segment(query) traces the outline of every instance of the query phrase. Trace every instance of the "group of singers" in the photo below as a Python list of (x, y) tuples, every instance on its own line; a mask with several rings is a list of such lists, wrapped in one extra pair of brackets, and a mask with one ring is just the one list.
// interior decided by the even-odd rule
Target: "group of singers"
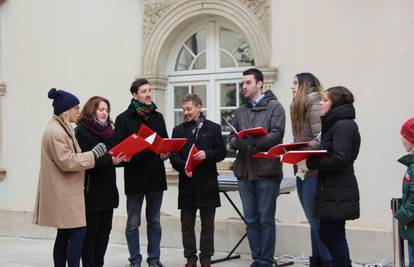
[[(162, 233), (160, 221), (160, 212), (164, 192), (167, 188), (164, 160), (168, 159), (179, 174), (178, 207), (180, 211), (182, 239), (186, 267), (196, 267), (198, 260), (202, 267), (210, 266), (214, 250), (214, 224), (216, 208), (220, 206), (216, 164), (226, 158), (226, 145), (223, 138), (221, 126), (207, 119), (202, 110), (202, 100), (195, 94), (188, 94), (181, 100), (184, 122), (173, 129), (172, 138), (187, 138), (188, 141), (180, 152), (159, 155), (147, 149), (129, 158), (122, 154), (111, 156), (107, 150), (136, 132), (143, 123), (163, 138), (168, 137), (165, 121), (151, 97), (151, 86), (146, 79), (136, 79), (131, 86), (132, 99), (127, 109), (117, 117), (114, 124), (110, 116), (111, 104), (105, 97), (95, 96), (88, 100), (80, 113), (78, 97), (63, 90), (51, 89), (47, 95), (53, 102), (53, 115), (44, 132), (41, 143), (41, 161), (37, 194), (33, 220), (35, 224), (58, 228), (53, 253), (55, 267), (80, 266), (80, 258), (84, 267), (103, 266), (112, 225), (113, 210), (118, 207), (119, 199), (116, 183), (116, 167), (124, 167), (124, 180), (126, 199), (127, 219), (125, 232), (129, 253), (129, 263), (125, 266), (138, 267), (142, 264), (139, 229), (141, 222), (141, 210), (145, 199), (145, 215), (147, 226), (147, 262), (149, 267), (163, 267), (160, 258), (160, 244)], [(308, 142), (305, 150), (325, 149), (329, 155), (322, 157), (310, 157), (295, 165), (298, 195), (311, 229), (312, 254), (310, 258), (310, 267), (321, 266), (350, 267), (351, 263), (345, 232), (345, 221), (359, 218), (359, 193), (353, 166), (359, 152), (360, 136), (355, 119), (354, 98), (349, 90), (341, 86), (332, 87), (323, 91), (319, 80), (310, 73), (300, 73), (294, 77), (291, 88), (293, 95), (290, 111), (294, 142)], [(264, 127), (269, 134), (239, 138), (234, 132), (230, 135), (229, 146), (238, 152), (232, 168), (238, 181), (252, 259), (250, 267), (273, 267), (276, 239), (275, 224), (276, 202), (283, 176), (281, 162), (277, 159), (252, 157), (256, 152), (265, 151), (282, 142), (285, 130), (285, 110), (271, 90), (263, 91), (263, 75), (260, 70), (252, 68), (243, 72), (242, 91), (245, 101), (237, 108), (231, 123), (238, 131), (256, 127)], [(199, 150), (193, 157), (203, 162), (190, 173), (185, 167), (188, 154), (193, 143)], [(197, 248), (195, 232), (196, 213), (198, 209), (201, 221), (199, 252)], [(77, 123), (74, 130), (70, 123)]]

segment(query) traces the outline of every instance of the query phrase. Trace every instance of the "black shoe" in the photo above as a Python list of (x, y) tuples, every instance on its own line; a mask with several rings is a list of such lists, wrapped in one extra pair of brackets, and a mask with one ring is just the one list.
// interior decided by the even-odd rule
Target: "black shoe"
[(320, 267), (321, 261), (320, 257), (309, 257), (309, 267)]

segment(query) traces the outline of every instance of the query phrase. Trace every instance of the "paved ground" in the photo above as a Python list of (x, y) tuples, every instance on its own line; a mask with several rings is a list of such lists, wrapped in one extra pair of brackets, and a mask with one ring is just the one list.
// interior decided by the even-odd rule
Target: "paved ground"
[[(52, 256), (53, 240), (26, 239), (16, 238), (0, 237), (0, 267), (40, 267), (53, 266)], [(116, 244), (110, 244), (107, 252), (105, 266), (112, 267), (123, 267), (127, 263), (128, 253), (126, 245)], [(181, 249), (163, 248), (161, 250), (162, 255), (161, 258), (166, 267), (179, 267), (184, 266), (185, 261)], [(215, 264), (212, 266), (219, 267), (248, 267), (251, 261), (249, 255), (242, 255), (241, 259), (237, 259)], [(217, 258), (225, 256), (225, 254), (218, 253), (214, 256)], [(304, 267), (305, 265), (298, 263), (292, 266), (299, 267)], [(144, 247), (141, 251), (145, 251)]]

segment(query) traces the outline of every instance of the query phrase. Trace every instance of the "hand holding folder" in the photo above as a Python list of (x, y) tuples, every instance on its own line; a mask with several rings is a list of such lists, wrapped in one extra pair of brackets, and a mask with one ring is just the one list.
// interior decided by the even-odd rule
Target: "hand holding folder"
[(200, 151), (197, 147), (193, 144), (189, 152), (186, 162), (185, 166), (185, 170), (186, 174), (192, 173), (195, 168), (200, 164), (201, 164), (203, 160), (198, 160), (194, 158), (194, 155)]
[(155, 134), (155, 138), (150, 142), (150, 146), (147, 148), (151, 151), (157, 154), (165, 154), (175, 152), (177, 152), (181, 150), (187, 141), (187, 138), (163, 138), (161, 137), (155, 132), (147, 126), (145, 124), (141, 124), (141, 125), (137, 133), (137, 135), (143, 138), (147, 138), (149, 136), (153, 134)]
[(236, 130), (233, 125), (229, 123), (226, 119), (223, 118), (223, 120), (227, 123), (238, 138), (244, 138), (250, 135), (253, 136), (261, 135), (265, 135), (269, 133), (267, 131), (266, 129), (262, 127), (258, 127), (246, 129), (239, 131)]
[(283, 163), (292, 164), (296, 164), (305, 159), (306, 159), (311, 156), (327, 156), (328, 154), (327, 150), (303, 150), (301, 151), (289, 151), (280, 156), (280, 161)]
[(286, 152), (292, 150), (296, 150), (302, 147), (304, 147), (309, 143), (307, 142), (296, 142), (298, 143), (279, 144), (275, 146), (274, 146), (267, 151), (265, 152), (259, 152), (254, 155), (253, 154), (253, 158), (275, 158), (279, 157), (285, 153)]
[(127, 159), (129, 159), (134, 155), (151, 146), (150, 140), (154, 138), (154, 135), (151, 135), (145, 139), (141, 137), (136, 134), (132, 134), (132, 135), (125, 139), (117, 145), (115, 146), (110, 150), (108, 152), (110, 155), (115, 156), (120, 155), (118, 154), (123, 153)]

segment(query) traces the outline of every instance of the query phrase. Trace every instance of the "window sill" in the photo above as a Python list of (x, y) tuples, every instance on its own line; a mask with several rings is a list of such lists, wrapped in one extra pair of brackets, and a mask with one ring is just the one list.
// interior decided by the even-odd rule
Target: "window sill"
[[(228, 158), (222, 161), (217, 164), (217, 167), (219, 174), (230, 175), (234, 173), (230, 169), (233, 163), (234, 159), (230, 158)], [(167, 184), (171, 185), (178, 184), (178, 172), (171, 168), (172, 169), (166, 169), (166, 172)]]

